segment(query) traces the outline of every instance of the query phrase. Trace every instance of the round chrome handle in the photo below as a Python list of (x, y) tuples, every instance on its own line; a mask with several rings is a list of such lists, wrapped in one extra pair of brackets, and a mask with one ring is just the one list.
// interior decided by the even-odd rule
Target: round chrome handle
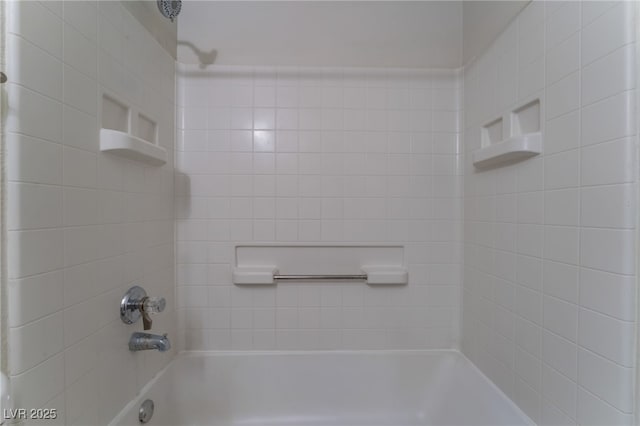
[(148, 297), (146, 291), (142, 288), (138, 286), (132, 286), (122, 298), (120, 308), (120, 316), (122, 321), (127, 324), (132, 324), (138, 321), (142, 317), (145, 330), (149, 330), (153, 324), (149, 314), (155, 314), (164, 311), (166, 304), (166, 300), (161, 297)]
[(146, 291), (142, 288), (138, 286), (132, 286), (122, 298), (120, 308), (120, 316), (122, 321), (126, 324), (132, 324), (138, 321), (142, 315), (140, 308), (140, 302), (147, 297)]

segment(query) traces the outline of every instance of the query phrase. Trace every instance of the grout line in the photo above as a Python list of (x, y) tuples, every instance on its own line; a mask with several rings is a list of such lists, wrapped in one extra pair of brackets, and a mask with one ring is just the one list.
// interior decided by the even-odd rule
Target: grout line
[[(578, 171), (579, 177), (578, 182), (582, 183), (582, 154), (583, 150), (582, 129), (583, 112), (582, 97), (582, 93), (583, 71), (584, 67), (582, 63), (582, 39), (583, 35), (582, 14), (583, 3), (579, 3), (579, 23), (578, 52), (578, 82), (579, 86), (578, 99), (579, 110), (578, 121), (578, 137), (580, 154), (580, 160), (578, 163)], [(580, 196), (579, 214), (578, 219), (581, 229), (578, 235), (578, 263), (582, 266), (582, 252), (581, 248), (582, 238), (583, 213), (582, 209), (583, 193), (583, 189), (581, 185), (579, 192)], [(579, 342), (581, 333), (580, 320), (580, 311), (578, 310), (577, 314), (576, 331), (577, 343)], [(580, 382), (579, 353), (577, 349), (575, 362), (577, 377), (576, 382)], [(581, 288), (580, 273), (578, 277), (577, 296), (577, 302), (580, 306), (581, 296)], [(576, 398), (574, 402), (576, 407), (576, 417), (578, 417), (579, 403), (578, 392), (576, 392)]]

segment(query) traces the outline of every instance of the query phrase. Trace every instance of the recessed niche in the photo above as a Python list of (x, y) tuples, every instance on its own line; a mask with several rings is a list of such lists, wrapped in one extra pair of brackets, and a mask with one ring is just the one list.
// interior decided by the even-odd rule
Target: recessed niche
[(539, 99), (535, 99), (510, 111), (508, 114), (496, 119), (481, 127), (481, 147), (473, 153), (473, 165), (479, 169), (520, 161), (542, 153), (542, 137), (540, 120), (541, 114), (541, 104)]
[(362, 245), (316, 244), (307, 245), (253, 244), (251, 245), (237, 245), (235, 252), (236, 256), (232, 279), (236, 285), (276, 285), (282, 279), (299, 284), (303, 284), (310, 279), (319, 283), (335, 284), (344, 280), (335, 276), (360, 276), (346, 282), (365, 282), (369, 285), (405, 285), (408, 281), (408, 273), (405, 262), (403, 245)]
[(512, 136), (521, 135), (531, 133), (540, 132), (540, 99), (536, 99), (515, 110), (511, 113), (512, 125)]
[(129, 114), (129, 109), (126, 105), (103, 93), (102, 102), (102, 108), (101, 127), (107, 129), (115, 130), (128, 133), (130, 125)]
[(136, 136), (146, 141), (156, 144), (157, 142), (157, 136), (156, 123), (152, 120), (142, 114), (138, 114), (138, 124), (137, 129), (135, 135)]
[(166, 150), (157, 144), (158, 127), (156, 122), (140, 112), (134, 107), (129, 106), (124, 102), (118, 100), (114, 97), (103, 93), (102, 98), (100, 140), (100, 151), (109, 153), (155, 166), (166, 164), (168, 157)]
[(481, 146), (486, 147), (492, 144), (499, 142), (504, 139), (503, 133), (504, 133), (503, 125), (503, 121), (502, 116), (482, 127), (481, 136)]

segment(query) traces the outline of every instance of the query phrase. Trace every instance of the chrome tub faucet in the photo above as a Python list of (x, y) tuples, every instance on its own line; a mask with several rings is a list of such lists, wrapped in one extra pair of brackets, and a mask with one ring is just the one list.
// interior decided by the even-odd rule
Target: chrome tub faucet
[(157, 335), (140, 332), (134, 332), (131, 337), (129, 343), (129, 347), (130, 351), (155, 350), (162, 352), (168, 351), (171, 347), (167, 334), (161, 335)]

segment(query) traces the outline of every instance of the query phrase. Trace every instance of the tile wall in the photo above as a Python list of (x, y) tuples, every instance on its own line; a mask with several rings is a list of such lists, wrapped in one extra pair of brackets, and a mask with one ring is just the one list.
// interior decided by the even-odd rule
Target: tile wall
[[(177, 286), (179, 325), (185, 349), (285, 349), (452, 348), (458, 345), (460, 263), (461, 259), (461, 170), (458, 164), (459, 77), (455, 72), (370, 69), (235, 68), (185, 66), (178, 71), (178, 139), (176, 147)], [(337, 243), (391, 243), (404, 245), (410, 279), (408, 286), (373, 288), (361, 283), (322, 284), (279, 284), (275, 287), (235, 287), (231, 281), (235, 245), (240, 242)]]
[[(464, 78), (464, 227), (463, 352), (538, 424), (633, 424), (636, 311), (636, 264), (637, 168), (635, 86), (636, 77), (633, 2), (533, 2), (523, 11), (484, 55), (466, 68)], [(514, 165), (476, 172), (471, 161), (471, 152), (480, 147), (480, 127), (534, 97), (541, 97), (544, 154)]]
[[(121, 324), (116, 310), (122, 293), (134, 282), (168, 298), (168, 309), (154, 321), (154, 329), (172, 335), (183, 349), (387, 349), (459, 347), (459, 312), (462, 308), (462, 350), (535, 421), (541, 424), (630, 424), (633, 420), (634, 394), (636, 242), (635, 42), (632, 2), (532, 2), (489, 49), (464, 71), (464, 123), (462, 119), (462, 82), (456, 72), (377, 69), (215, 68), (178, 67), (176, 168), (173, 172), (174, 61), (118, 2), (9, 2), (7, 112), (9, 366), (17, 406), (58, 408), (60, 424), (107, 423), (173, 355), (131, 354), (125, 346), (131, 332), (141, 327)], [(410, 276), (409, 286), (376, 288), (360, 284), (321, 285), (285, 284), (267, 288), (239, 288), (230, 283), (235, 245), (240, 242), (331, 243), (391, 243), (404, 245)], [(103, 88), (160, 119), (160, 143), (171, 152), (169, 164), (155, 169), (98, 152), (98, 95)], [(480, 126), (538, 95), (543, 103), (544, 154), (524, 162), (480, 172), (471, 165), (470, 153), (479, 147)], [(174, 214), (176, 219), (176, 309), (174, 313)]]
[[(134, 283), (145, 286), (151, 293), (167, 297), (168, 308), (154, 320), (154, 331), (166, 332), (177, 341), (174, 308), (174, 226), (173, 217), (174, 61), (118, 2), (73, 1), (57, 2), (16, 1), (8, 3), (7, 71), (7, 155), (8, 241), (9, 367), (16, 408), (57, 408), (59, 424), (106, 424), (168, 360), (174, 353), (131, 353), (126, 346), (131, 332), (141, 329), (141, 324), (127, 326), (119, 320), (119, 302), (126, 289)], [(160, 144), (170, 152), (169, 164), (155, 169), (99, 152), (98, 130), (99, 92), (104, 89), (160, 121)]]

